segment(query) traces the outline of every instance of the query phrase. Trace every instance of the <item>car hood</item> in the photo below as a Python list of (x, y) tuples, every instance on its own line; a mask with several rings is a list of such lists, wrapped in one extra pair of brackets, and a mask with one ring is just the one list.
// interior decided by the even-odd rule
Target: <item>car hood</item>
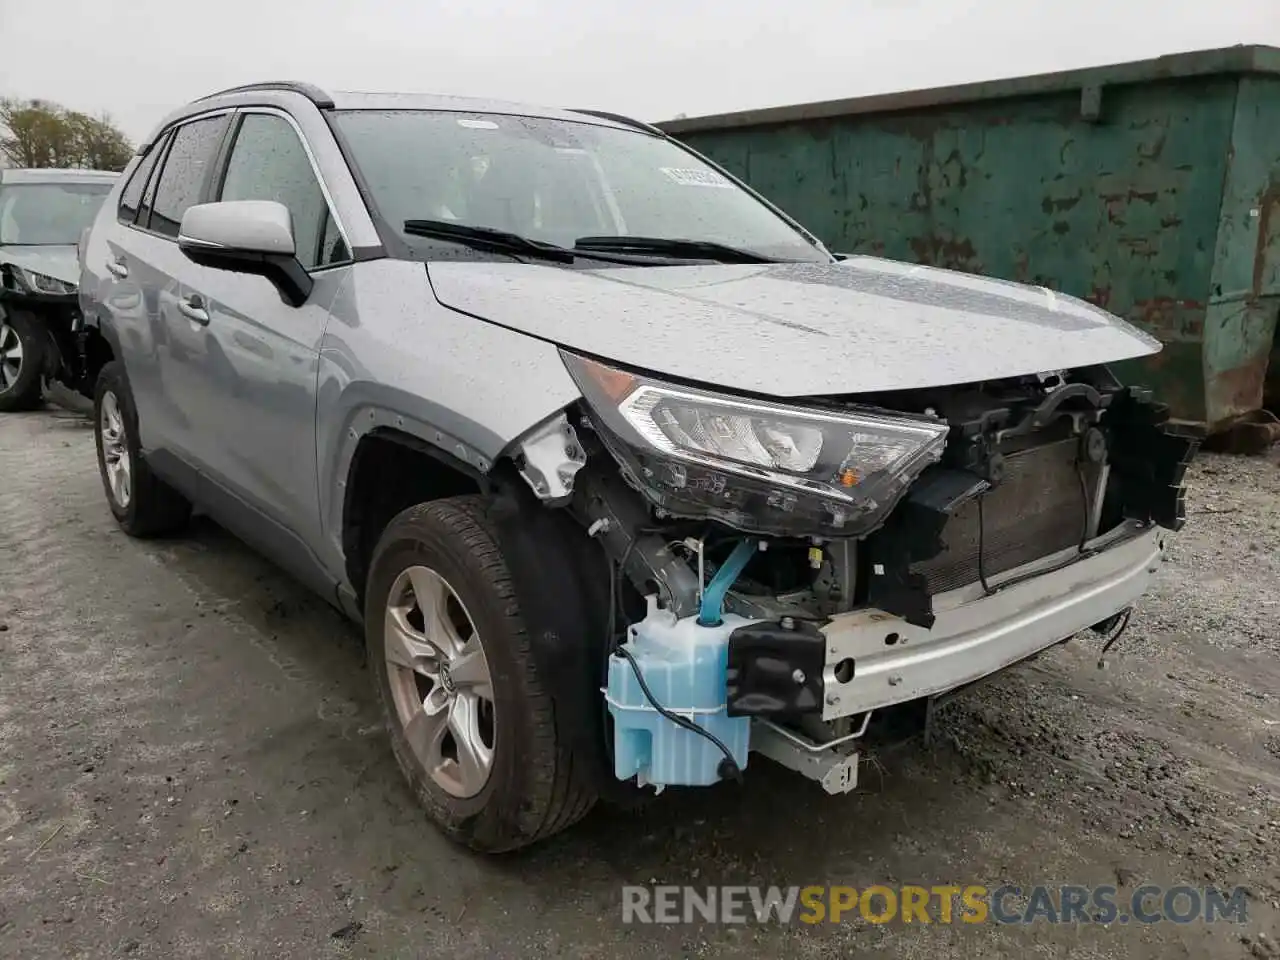
[(784, 397), (906, 389), (980, 381), (1115, 361), (1156, 353), (1160, 343), (1131, 325), (1076, 298), (1037, 287), (869, 257), (853, 257), (835, 264), (693, 265), (572, 270), (544, 264), (451, 261), (430, 263), (428, 272), (436, 296), (443, 305), (574, 350), (684, 380), (713, 384), (734, 390)]
[(71, 284), (78, 284), (79, 269), (76, 245), (0, 245), (0, 263), (11, 263), (36, 273), (43, 274)]

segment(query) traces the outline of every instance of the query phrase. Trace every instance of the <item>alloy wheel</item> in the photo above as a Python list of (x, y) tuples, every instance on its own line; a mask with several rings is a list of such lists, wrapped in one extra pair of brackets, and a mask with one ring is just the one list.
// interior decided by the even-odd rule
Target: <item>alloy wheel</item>
[(423, 566), (412, 566), (402, 572), (391, 587), (385, 615), (385, 653), (392, 696), (398, 720), (408, 744), (435, 784), (452, 796), (466, 798), (477, 795), (487, 784), (493, 762), (495, 738), (495, 702), (490, 670), (476, 625), (452, 586), (436, 572)]
[(17, 331), (6, 323), (0, 322), (0, 392), (5, 392), (17, 383), (21, 371), (23, 359), (23, 346)]
[(131, 497), (132, 466), (128, 449), (125, 423), (116, 394), (109, 391), (102, 395), (100, 419), (100, 426), (103, 462), (111, 495), (121, 509), (128, 508)]

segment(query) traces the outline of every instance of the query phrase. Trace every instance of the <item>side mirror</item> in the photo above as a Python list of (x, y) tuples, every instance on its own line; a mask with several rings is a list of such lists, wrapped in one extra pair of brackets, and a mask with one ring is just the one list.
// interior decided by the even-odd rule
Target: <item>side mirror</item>
[(264, 276), (276, 285), (285, 301), (295, 307), (305, 303), (313, 287), (313, 280), (297, 259), (290, 212), (284, 205), (274, 201), (243, 200), (209, 203), (192, 206), (184, 213), (179, 229), (178, 246), (189, 259), (204, 266)]

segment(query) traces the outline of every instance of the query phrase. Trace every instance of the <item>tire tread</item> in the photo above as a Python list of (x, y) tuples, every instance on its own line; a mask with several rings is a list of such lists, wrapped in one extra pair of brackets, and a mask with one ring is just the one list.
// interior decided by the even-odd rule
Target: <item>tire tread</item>
[[(94, 430), (103, 482), (113, 513), (123, 529), (131, 536), (141, 539), (155, 538), (171, 534), (184, 527), (190, 518), (192, 506), (189, 500), (155, 474), (147, 464), (139, 445), (137, 413), (122, 362), (110, 360), (101, 370), (94, 390)], [(103, 463), (100, 437), (102, 396), (108, 390), (114, 392), (126, 423), (127, 441), (133, 461), (132, 490), (129, 507), (122, 511), (117, 509), (110, 492)]]
[(47, 336), (37, 317), (25, 310), (10, 311), (4, 321), (20, 339), (23, 349), (23, 361), (17, 384), (0, 395), (0, 412), (23, 412), (39, 408), (43, 401), (42, 369), (46, 363)]
[[(490, 503), (481, 495), (468, 495), (432, 501), (408, 508), (391, 521), (376, 552), (370, 573), (378, 567), (377, 556), (404, 526), (429, 526), (447, 533), (450, 539), (469, 554), (483, 579), (499, 600), (498, 613), (506, 622), (512, 644), (511, 659), (517, 665), (530, 715), (525, 719), (533, 751), (527, 762), (530, 773), (524, 795), (516, 799), (517, 816), (493, 820), (478, 815), (452, 834), (475, 848), (494, 853), (526, 846), (562, 831), (581, 819), (593, 808), (597, 798), (594, 788), (582, 772), (587, 765), (575, 762), (573, 750), (557, 736), (555, 701), (539, 674), (532, 641), (520, 612), (515, 585), (499, 549)], [(422, 797), (431, 809), (430, 797)]]

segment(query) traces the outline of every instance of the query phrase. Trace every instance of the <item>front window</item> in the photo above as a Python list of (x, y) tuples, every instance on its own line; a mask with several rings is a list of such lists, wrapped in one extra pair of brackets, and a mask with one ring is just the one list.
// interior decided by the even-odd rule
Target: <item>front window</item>
[(0, 245), (75, 245), (84, 229), (91, 225), (104, 199), (112, 188), (112, 182), (56, 182), (0, 185)]
[(441, 253), (441, 242), (404, 234), (405, 220), (425, 219), (500, 230), (567, 248), (583, 237), (652, 237), (718, 243), (777, 260), (826, 261), (828, 256), (758, 200), (677, 144), (643, 132), (584, 122), (495, 114), (397, 110), (391, 111), (342, 111), (335, 115), (380, 216), (414, 255), (427, 260)]

